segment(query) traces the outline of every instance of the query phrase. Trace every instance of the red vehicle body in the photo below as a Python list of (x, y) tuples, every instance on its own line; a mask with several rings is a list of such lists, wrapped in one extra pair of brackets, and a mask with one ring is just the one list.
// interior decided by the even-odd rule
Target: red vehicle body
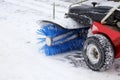
[(115, 26), (111, 26), (102, 24), (98, 22), (94, 22), (94, 24), (91, 28), (93, 34), (101, 34), (107, 37), (110, 41), (113, 46), (114, 50), (114, 54), (115, 52), (114, 56), (115, 55), (114, 57), (116, 58), (120, 58), (120, 31), (115, 28)]
[(119, 58), (120, 58), (120, 8), (120, 2), (113, 7), (104, 5), (102, 6), (100, 5), (96, 2), (92, 2), (92, 4), (93, 6), (81, 4), (80, 6), (76, 4), (82, 3), (83, 2), (79, 2), (74, 4), (73, 4), (69, 6), (69, 13), (68, 11), (67, 17), (69, 17), (76, 21), (77, 22), (81, 25), (86, 26), (91, 26), (91, 28), (93, 35), (88, 36), (85, 41), (83, 45), (83, 49), (82, 50), (83, 52), (83, 56), (86, 63), (89, 68), (95, 71), (104, 71), (110, 68), (112, 65), (114, 61), (114, 59)]

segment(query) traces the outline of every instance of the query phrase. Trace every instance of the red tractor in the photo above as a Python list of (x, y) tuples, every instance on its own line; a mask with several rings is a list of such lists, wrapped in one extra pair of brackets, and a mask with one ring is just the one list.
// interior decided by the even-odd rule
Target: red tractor
[(91, 70), (99, 71), (103, 71), (111, 67), (111, 65), (112, 65), (115, 58), (120, 58), (120, 30), (119, 30), (115, 28), (112, 28), (115, 26), (104, 25), (98, 22), (94, 22), (94, 23), (91, 28), (92, 32), (94, 35), (91, 36), (87, 38), (84, 44), (83, 50), (84, 52), (83, 51), (84, 58), (89, 68), (93, 69)]
[[(77, 22), (86, 26), (91, 25), (91, 30), (93, 34), (94, 35), (89, 36), (84, 43), (83, 48), (83, 55), (86, 63), (89, 68), (95, 71), (103, 71), (109, 69), (113, 63), (114, 59), (116, 58), (120, 58), (120, 11), (118, 7), (120, 6), (120, 1), (117, 6), (113, 7), (107, 6), (96, 6), (97, 3), (95, 2), (93, 2), (93, 7), (92, 7), (88, 5), (83, 5), (79, 6), (71, 5), (69, 9), (69, 11), (67, 15), (73, 19)], [(92, 19), (92, 24), (90, 23), (90, 19)]]

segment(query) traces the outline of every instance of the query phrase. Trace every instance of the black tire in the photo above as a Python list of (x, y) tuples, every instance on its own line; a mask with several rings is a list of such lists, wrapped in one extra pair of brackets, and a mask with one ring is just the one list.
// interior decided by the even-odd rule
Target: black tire
[(86, 63), (89, 68), (95, 71), (103, 71), (107, 70), (112, 66), (114, 59), (114, 52), (113, 47), (109, 40), (104, 36), (102, 35), (97, 34), (95, 35), (87, 38), (87, 39), (84, 44), (83, 51), (83, 56)]

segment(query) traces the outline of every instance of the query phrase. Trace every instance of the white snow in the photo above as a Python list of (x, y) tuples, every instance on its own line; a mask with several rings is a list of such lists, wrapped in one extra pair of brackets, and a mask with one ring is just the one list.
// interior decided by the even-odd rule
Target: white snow
[[(45, 0), (40, 1), (36, 0), (4, 0), (6, 1), (0, 0), (0, 80), (120, 80), (120, 60), (116, 60), (116, 61), (111, 69), (107, 71), (103, 72), (95, 72), (90, 70), (90, 69), (83, 67), (75, 67), (63, 59), (63, 54), (52, 57), (47, 57), (43, 54), (39, 53), (38, 49), (40, 45), (37, 45), (37, 40), (36, 31), (39, 27), (36, 23), (37, 20), (52, 18), (52, 7), (50, 2), (45, 3)], [(69, 4), (70, 3), (62, 2), (61, 0), (63, 6), (59, 5), (56, 12), (57, 19), (59, 19), (67, 9), (65, 4)]]

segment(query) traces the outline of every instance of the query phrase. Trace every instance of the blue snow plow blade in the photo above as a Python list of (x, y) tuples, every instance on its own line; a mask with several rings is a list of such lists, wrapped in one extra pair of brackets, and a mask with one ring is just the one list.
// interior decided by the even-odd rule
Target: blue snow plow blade
[(50, 56), (63, 53), (76, 50), (81, 50), (83, 47), (84, 42), (86, 39), (88, 33), (88, 29), (91, 27), (87, 27), (76, 29), (68, 29), (64, 28), (61, 26), (57, 24), (50, 22), (42, 22), (44, 23), (41, 28), (37, 30), (37, 34), (41, 36), (41, 37), (38, 38), (38, 43), (42, 45), (41, 47), (40, 45), (40, 51), (42, 51), (48, 56)]

